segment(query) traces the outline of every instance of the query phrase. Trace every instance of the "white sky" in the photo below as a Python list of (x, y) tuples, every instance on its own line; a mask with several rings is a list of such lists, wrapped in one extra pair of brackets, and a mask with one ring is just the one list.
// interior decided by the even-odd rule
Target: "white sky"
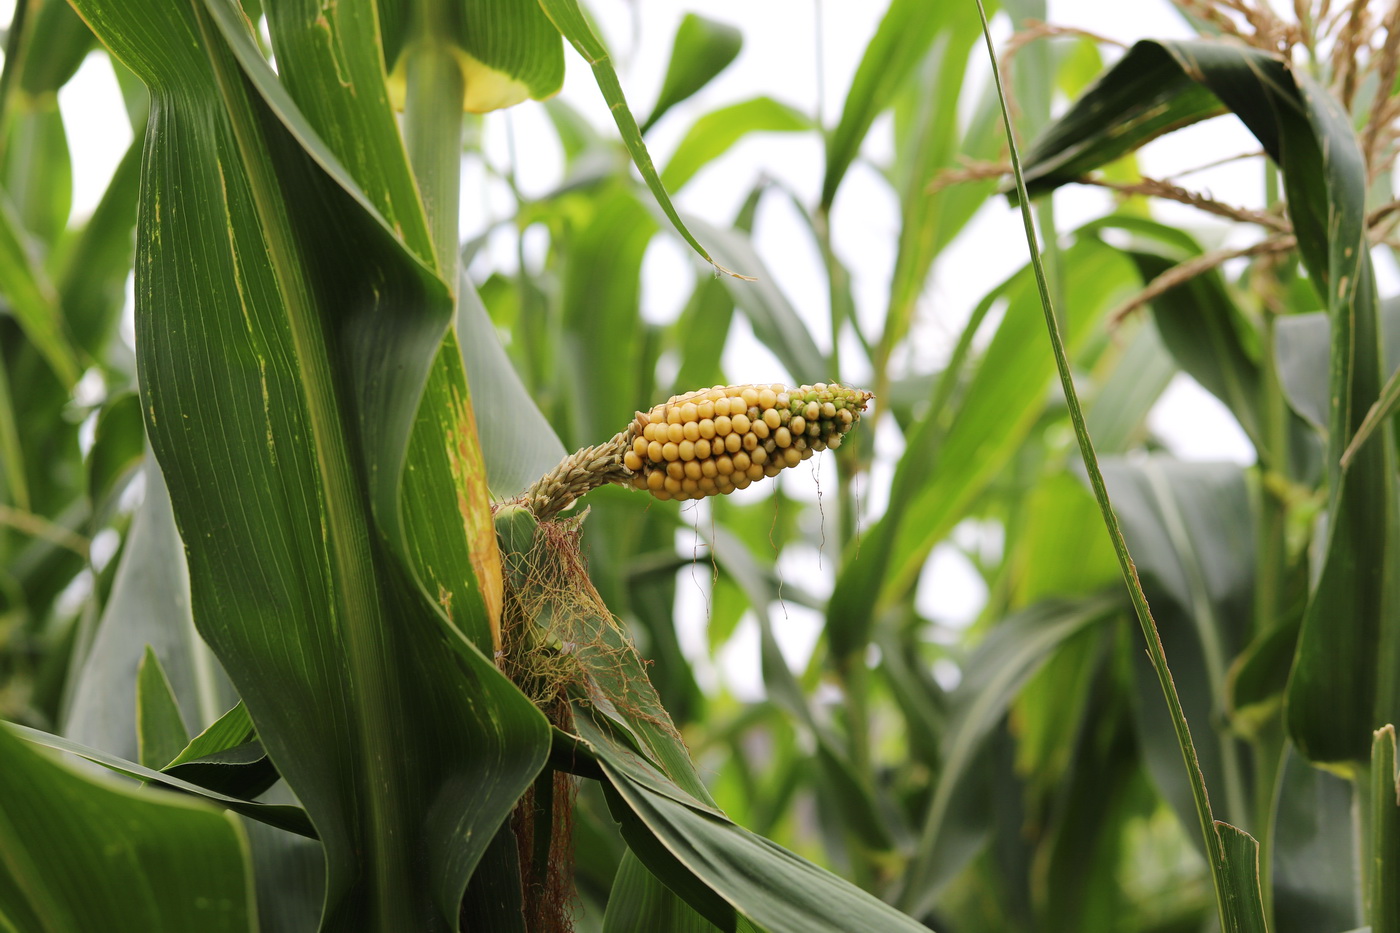
[[(756, 3), (751, 0), (711, 0), (702, 6), (664, 1), (592, 0), (590, 4), (613, 50), (634, 114), (648, 113), (661, 82), (672, 37), (682, 16), (690, 10), (743, 27), (745, 44), (738, 61), (704, 90), (667, 114), (647, 139), (657, 165), (663, 165), (696, 115), (764, 93), (810, 114), (820, 106), (826, 123), (834, 123), (862, 52), (874, 32), (886, 4), (816, 0), (810, 3)], [(915, 332), (917, 356), (938, 360), (984, 291), (1026, 262), (1019, 216), (997, 198), (979, 213), (961, 239), (944, 254), (926, 288)], [(888, 117), (876, 123), (862, 155), (843, 184), (831, 218), (835, 247), (853, 273), (858, 312), (864, 321), (877, 320), (884, 306), (897, 228), (897, 203), (873, 166), (889, 159), (892, 143)], [(781, 178), (809, 204), (817, 201), (822, 175), (821, 145), (813, 134), (768, 134), (748, 138), (697, 176), (676, 198), (679, 208), (725, 225), (762, 173)], [(75, 165), (74, 215), (90, 214), (131, 137), (111, 70), (103, 57), (93, 55), (60, 95)], [(801, 220), (781, 198), (769, 196), (759, 214), (755, 243), (773, 276), (808, 323), (823, 349), (830, 343), (824, 274)], [(1253, 450), (1223, 406), (1186, 376), (1175, 379), (1150, 419), (1154, 429), (1180, 457), (1253, 463)], [(560, 181), (563, 159), (540, 105), (528, 104), (485, 118), (485, 156), (498, 167), (509, 163), (508, 133), (514, 135), (519, 183), (527, 194), (543, 194)], [(710, 687), (720, 679), (746, 697), (759, 690), (756, 630), (749, 619), (719, 657), (719, 673), (706, 656), (703, 619), (708, 572), (683, 577), (677, 617), (687, 651)], [(1190, 36), (1189, 30), (1165, 1), (1051, 0), (1051, 22), (1085, 28), (1122, 41)], [(956, 546), (938, 548), (921, 581), (918, 605), (925, 614), (955, 628), (972, 621), (986, 599), (985, 587)], [(1158, 177), (1258, 147), (1235, 120), (1219, 119), (1154, 143), (1141, 156), (1145, 171)], [(643, 314), (664, 322), (677, 316), (693, 285), (694, 261), (670, 240), (659, 236), (644, 265)], [(505, 190), (468, 159), (463, 178), (462, 237), (472, 237), (513, 209)], [(1264, 191), (1257, 165), (1235, 164), (1192, 175), (1190, 183), (1233, 203), (1260, 207)], [(725, 357), (729, 374), (741, 381), (784, 381), (782, 368), (738, 320)], [(570, 49), (563, 97), (607, 133), (616, 132), (589, 70)], [(785, 654), (797, 665), (807, 657), (819, 631), (820, 617), (789, 605), (778, 610)], [(1104, 211), (1103, 194), (1068, 188), (1056, 195), (1057, 222), (1066, 230)], [(875, 490), (861, 493), (878, 512), (883, 506), (877, 489), (901, 448), (897, 433), (881, 432)], [(1197, 212), (1167, 204), (1158, 215), (1167, 222), (1188, 224), (1208, 241), (1226, 236), (1224, 225), (1205, 223)], [(513, 269), (515, 252), (508, 232), (493, 238), (487, 261), (496, 268)], [(815, 555), (784, 556), (784, 573), (797, 576)], [(811, 498), (810, 482), (788, 481), (789, 494)], [(9, 20), (14, 0), (0, 0), (0, 23)], [(824, 18), (819, 58), (814, 9)], [(848, 382), (868, 381), (870, 373), (845, 373)], [(1003, 17), (993, 28), (1004, 39), (1009, 27)]]

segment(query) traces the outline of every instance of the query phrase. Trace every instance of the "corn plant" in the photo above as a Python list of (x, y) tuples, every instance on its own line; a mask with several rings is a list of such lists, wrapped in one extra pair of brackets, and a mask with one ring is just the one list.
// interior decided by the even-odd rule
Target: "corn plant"
[[(697, 114), (693, 103), (744, 47), (742, 31), (694, 14), (681, 21), (661, 88), (632, 88), (577, 0), (341, 0), (339, 4), (19, 0), (0, 77), (0, 580), (0, 925), (13, 930), (863, 930), (1400, 930), (1400, 818), (1393, 725), (1400, 717), (1395, 410), (1400, 326), (1371, 266), (1391, 259), (1400, 4), (1299, 5), (1296, 22), (1249, 3), (1180, 2), (1200, 40), (1140, 42), (1104, 71), (1094, 36), (1052, 25), (1030, 0), (1002, 4), (1018, 33), (1002, 59), (1007, 87), (976, 80), (985, 31), (976, 3), (890, 2), (833, 123), (762, 95)], [(542, 256), (502, 265), (458, 228), (462, 159), (483, 164), (477, 111), (543, 106), (566, 158), (561, 187), (527, 199), (503, 171), (514, 214), (478, 223), (546, 243)], [(941, 260), (983, 203), (1008, 198), (1025, 212), (1029, 263), (985, 291), (945, 356), (931, 356), (917, 328)], [(91, 219), (70, 220), (68, 146), (54, 97), (89, 53), (111, 58), (136, 138)], [(1261, 210), (1136, 171), (1135, 150), (1160, 135), (1231, 112), (1258, 138), (1269, 203)], [(893, 156), (879, 174), (899, 207), (886, 299), (873, 315), (860, 305), (842, 235), (843, 201), (882, 113), (893, 113)], [(810, 139), (824, 158), (820, 188), (759, 176), (732, 219), (685, 215), (670, 199), (737, 142), (762, 131)], [(1256, 448), (1257, 466), (1181, 461), (1163, 450), (1146, 416), (1179, 371), (1219, 397)], [(815, 332), (775, 281), (757, 237), (775, 207), (798, 216), (824, 271), (828, 332)], [(930, 615), (919, 584), (933, 554), (960, 550), (989, 595), (965, 632)], [(664, 236), (696, 257), (680, 317), (657, 325), (640, 313), (643, 257)], [(1152, 198), (1173, 199), (1263, 234), (1249, 247), (1221, 251), (1153, 218)], [(567, 59), (589, 66), (616, 125), (598, 128), (556, 98)], [(1059, 231), (1049, 192), (1073, 184), (1117, 191), (1112, 214)], [(745, 700), (706, 673), (754, 631), (763, 697)], [(742, 324), (773, 354), (771, 372), (727, 372), (721, 355)], [(816, 647), (795, 665), (781, 648), (785, 627), (820, 618)], [(703, 603), (707, 659), (677, 633), (678, 608)], [(657, 126), (690, 121), (659, 169), (647, 151)], [(135, 354), (120, 333), (125, 281), (135, 272)], [(1052, 120), (1053, 90), (1076, 101)]]

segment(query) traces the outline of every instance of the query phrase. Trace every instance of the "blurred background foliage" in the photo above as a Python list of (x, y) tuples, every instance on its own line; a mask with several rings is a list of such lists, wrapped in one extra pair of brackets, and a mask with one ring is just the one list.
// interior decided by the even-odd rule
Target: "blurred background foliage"
[[(758, 281), (719, 276), (705, 262), (669, 280), (673, 320), (643, 310), (648, 257), (659, 241), (682, 241), (634, 170), (620, 135), (558, 98), (540, 103), (563, 159), (558, 188), (526, 196), (511, 163), (485, 157), (484, 139), (511, 130), (499, 117), (467, 117), (465, 166), (509, 197), (488, 217), (466, 218), (458, 324), (493, 496), (508, 499), (565, 451), (601, 442), (665, 396), (716, 383), (841, 381), (876, 391), (875, 415), (836, 453), (730, 498), (679, 507), (611, 486), (589, 495), (585, 543), (593, 584), (626, 625), (717, 803), (733, 818), (943, 931), (1193, 931), (1218, 928), (1215, 896), (1181, 755), (1077, 452), (1029, 266), (996, 281), (965, 262), (939, 264), (1004, 182), (1006, 150), (974, 5), (891, 0), (830, 120), (763, 95), (696, 108), (696, 96), (742, 52), (744, 27), (691, 12), (680, 21), (660, 87), (624, 86), (643, 139), (668, 130), (677, 142), (657, 170), (674, 195), (745, 138), (798, 133), (821, 141), (821, 185), (755, 172), (734, 215), (683, 218), (716, 262)], [(1266, 203), (1141, 177), (1132, 149), (1168, 129), (1244, 106), (1219, 90), (1184, 91), (1144, 65), (1095, 79), (1124, 52), (1076, 30), (1047, 27), (1043, 2), (1006, 0), (996, 12), (1012, 103), (1034, 193), (1082, 180), (1114, 193), (1102, 217), (1061, 227), (1051, 197), (1035, 201), (1052, 288), (1091, 433), (1188, 717), (1216, 817), (1255, 836), (1268, 927), (1281, 933), (1383, 929), (1385, 872), (1400, 890), (1400, 865), (1369, 860), (1377, 839), (1400, 837), (1385, 804), (1385, 756), (1371, 762), (1371, 731), (1395, 719), (1400, 690), (1400, 560), (1396, 559), (1392, 394), (1368, 449), (1383, 452), (1378, 497), (1342, 505), (1380, 517), (1348, 545), (1379, 593), (1364, 621), (1316, 595), (1332, 559), (1344, 443), (1400, 360), (1400, 306), (1384, 287), (1375, 306), (1376, 386), (1340, 439), (1333, 411), (1340, 362), (1328, 351), (1328, 302), (1289, 207), (1308, 193), (1253, 151)], [(140, 83), (114, 62), (135, 139), (93, 214), (72, 217), (70, 153), (55, 97), (88, 55), (106, 55), (69, 6), (52, 0), (15, 5), (0, 95), (0, 716), (158, 769), (170, 757), (144, 750), (137, 687), (149, 645), (187, 740), (231, 706), (236, 698), (192, 627), (187, 570), (137, 401), (127, 309), (147, 97)], [(1391, 271), (1399, 4), (1357, 2), (1309, 9), (1301, 23), (1259, 4), (1181, 0), (1180, 13), (1205, 38), (1288, 55), (1349, 113), (1365, 162), (1365, 219), (1377, 265)], [(614, 891), (635, 869), (598, 785), (584, 780), (575, 807), (577, 930), (628, 929)], [(1152, 430), (1149, 413), (1182, 372), (1218, 398), (1256, 449), (1256, 463), (1183, 461)], [(888, 240), (882, 306), (861, 307), (834, 227), (854, 166), (888, 187), (898, 226), (860, 234)], [(800, 309), (769, 270), (761, 227), (775, 201), (801, 219), (802, 248), (820, 257), (824, 314)], [(308, 886), (279, 896), (274, 930), (315, 928), (316, 848), (305, 843), (258, 862), (260, 898), (272, 864)], [(950, 622), (925, 581), (934, 554), (954, 555), (986, 591), (974, 619)], [(1063, 114), (1091, 87), (1131, 98), (1096, 129)], [(1370, 684), (1365, 710), (1326, 722), (1327, 694), (1360, 679)], [(941, 275), (976, 281), (976, 302), (951, 308), (933, 299)], [(1159, 198), (1202, 209), (1209, 224), (1160, 220)], [(1318, 734), (1345, 736), (1342, 752), (1317, 752)], [(1362, 632), (1339, 652), (1336, 630)], [(252, 837), (279, 832), (244, 820)]]

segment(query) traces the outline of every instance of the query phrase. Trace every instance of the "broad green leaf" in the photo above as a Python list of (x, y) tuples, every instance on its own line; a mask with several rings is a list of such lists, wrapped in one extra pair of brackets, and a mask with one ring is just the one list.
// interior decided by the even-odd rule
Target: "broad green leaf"
[[(1188, 777), (1197, 818), (1204, 837), (1221, 925), (1225, 931), (1266, 929), (1266, 922), (1257, 877), (1257, 844), (1245, 833), (1222, 835), (1220, 822), (1214, 820), (1205, 782), (1179, 696), (1161, 644), (1160, 631), (1154, 619), (1114, 509), (1084, 419), (1059, 318), (1053, 304), (1035, 233), (1026, 185), (984, 10), (979, 6), (987, 48), (999, 94), (1027, 247), (1030, 253), (1044, 319), (1059, 379), (1080, 452), (1104, 524), (1113, 544), (1121, 575), (1129, 594), (1164, 699), (1169, 710), (1172, 726)], [(1248, 871), (1242, 870), (1240, 850), (1248, 847), (1253, 856)]]
[(464, 110), (477, 113), (510, 106), (527, 99), (541, 100), (555, 95), (562, 86), (564, 75), (563, 47), (559, 33), (536, 5), (505, 0), (461, 0), (460, 17), (455, 24), (461, 48), (466, 54), (463, 66), (465, 85)]
[(214, 933), (248, 933), (255, 929), (247, 842), (232, 817), (169, 795), (155, 797), (81, 775), (35, 751), (0, 727), (0, 923), (13, 930), (76, 933), (97, 930), (152, 933), (187, 933), (193, 929)]
[(1396, 511), (1395, 453), (1391, 429), (1383, 428), (1380, 442), (1361, 448), (1344, 471), (1339, 463), (1352, 437), (1379, 396), (1383, 380), (1379, 308), (1365, 225), (1365, 171), (1351, 126), (1339, 106), (1308, 78), (1299, 77), (1298, 93), (1314, 139), (1313, 148), (1298, 147), (1285, 153), (1282, 165), (1290, 209), (1305, 264), (1327, 303), (1331, 337), (1330, 396), (1328, 439), (1329, 522), (1321, 573), (1305, 614), (1287, 697), (1286, 714), (1291, 737), (1310, 760), (1334, 762), (1365, 760), (1369, 755), (1372, 730), (1400, 718), (1400, 676), (1393, 658), (1400, 645), (1394, 620), (1400, 608), (1400, 579), (1395, 568), (1400, 549), (1400, 518)]
[(138, 667), (136, 686), (136, 721), (140, 764), (159, 771), (173, 761), (190, 740), (170, 683), (153, 649), (148, 645)]
[(1312, 766), (1290, 749), (1281, 768), (1274, 814), (1273, 844), (1271, 853), (1273, 913), (1277, 933), (1313, 933), (1318, 930), (1348, 930), (1361, 921), (1357, 882), (1352, 786), (1346, 780)]
[(71, 208), (72, 172), (66, 132), (55, 97), (50, 96), (33, 102), (12, 117), (4, 147), (3, 186), (10, 200), (14, 223), (38, 244), (42, 244), (42, 256), (57, 247), (66, 228)]
[(137, 129), (136, 137), (116, 167), (113, 177), (92, 215), (64, 256), (61, 270), (56, 274), (56, 285), (66, 321), (76, 344), (95, 358), (101, 359), (109, 345), (125, 300), (125, 283), (132, 266), (135, 248), (133, 233), (136, 221), (142, 151), (144, 146), (144, 126), (143, 122)]
[(0, 292), (4, 295), (9, 309), (29, 339), (42, 354), (57, 378), (66, 386), (71, 387), (80, 374), (82, 366), (67, 334), (56, 292), (41, 267), (10, 203), (0, 193)]
[[(878, 606), (907, 591), (914, 583), (932, 546), (949, 533), (976, 496), (1003, 470), (1044, 410), (1044, 394), (1055, 373), (1053, 357), (1035, 326), (1041, 313), (1032, 278), (1023, 270), (984, 298), (961, 340), (970, 348), (972, 333), (993, 304), (1007, 299), (1007, 311), (964, 390), (963, 404), (951, 415), (941, 407), (951, 387), (945, 381), (935, 386), (936, 399), (913, 431), (897, 471), (891, 500), (903, 504), (885, 515), (867, 535), (860, 560), (848, 562), (841, 571), (828, 614), (828, 634), (838, 657), (862, 649)], [(1095, 241), (1084, 238), (1065, 251), (1066, 293), (1072, 296), (1066, 329), (1073, 347), (1090, 339), (1094, 324), (1137, 279), (1125, 259)]]
[(1079, 98), (1066, 114), (1044, 131), (1027, 149), (1024, 159), (1025, 181), (1033, 195), (1068, 182), (1133, 151), (1160, 135), (1221, 113), (1224, 109), (1212, 90), (1190, 79), (1162, 43), (1138, 42)]
[[(683, 801), (635, 771), (622, 767), (615, 742), (599, 725), (581, 716), (577, 721), (582, 737), (592, 746), (619, 800), (676, 864), (756, 926), (774, 933), (847, 933), (852, 930), (917, 931), (928, 928), (867, 893), (769, 841), (742, 828), (717, 813)], [(717, 918), (702, 910), (712, 922)]]
[(732, 276), (738, 274), (717, 263), (691, 233), (678, 214), (658, 175), (635, 119), (628, 106), (608, 51), (591, 29), (576, 0), (537, 0), (558, 29), (590, 66), (596, 81), (618, 127), (622, 140), (647, 186), (679, 235), (702, 257), (721, 273)]
[(642, 930), (664, 930), (676, 933), (714, 933), (718, 928), (703, 917), (653, 875), (632, 851), (627, 850), (613, 884), (602, 928), (603, 933), (631, 933)]
[[(190, 610), (190, 587), (182, 544), (171, 509), (171, 501), (159, 468), (151, 459), (144, 468), (145, 496), (133, 519), (110, 592), (90, 641), (76, 652), (71, 677), (74, 687), (63, 722), (63, 734), (75, 741), (133, 760), (144, 760), (140, 754), (136, 716), (138, 671), (147, 649), (153, 650), (191, 727), (203, 728), (236, 700), (211, 653), (196, 632)], [(152, 767), (163, 767), (175, 753)]]
[(99, 411), (95, 427), (92, 446), (86, 459), (88, 495), (96, 514), (104, 513), (113, 495), (123, 487), (125, 481), (135, 469), (141, 465), (145, 454), (145, 435), (139, 399), (134, 392), (122, 392), (108, 400)]
[(165, 773), (220, 793), (251, 799), (259, 796), (271, 786), (279, 777), (265, 753), (244, 705), (241, 701), (188, 743), (160, 769)]
[(1400, 543), (1400, 521), (1395, 514), (1394, 451), (1390, 441), (1365, 446), (1343, 474), (1339, 461), (1383, 384), (1376, 291), (1365, 228), (1365, 169), (1354, 131), (1340, 105), (1315, 81), (1266, 52), (1223, 42), (1140, 42), (1044, 136), (1029, 156), (1025, 175), (1045, 191), (1136, 147), (1155, 134), (1207, 115), (1212, 97), (1241, 119), (1282, 172), (1289, 214), (1311, 282), (1326, 303), (1331, 327), (1328, 434), (1330, 521), (1320, 577), (1307, 611), (1288, 694), (1288, 722), (1291, 736), (1310, 759), (1329, 762), (1361, 761), (1369, 754), (1371, 730), (1400, 713), (1400, 678), (1378, 648), (1393, 641), (1381, 627), (1400, 600), (1400, 585), (1387, 570)]
[(561, 461), (567, 451), (525, 387), (502, 347), (476, 289), (464, 278), (459, 288), (457, 330), (465, 372), (472, 386), (473, 401), (489, 485), (494, 496), (499, 499), (512, 498)]
[(16, 724), (6, 724), (6, 728), (30, 743), (77, 756), (118, 774), (202, 798), (213, 804), (277, 829), (311, 838), (317, 838), (317, 832), (304, 810), (294, 805), (253, 802), (217, 792), (115, 755), (45, 732)]
[[(742, 46), (743, 36), (739, 28), (688, 12), (682, 19), (674, 38), (665, 77), (655, 105), (640, 130), (643, 134), (672, 107), (693, 95), (731, 64), (738, 55)], [(668, 188), (679, 187), (668, 182)]]
[[(886, 109), (943, 31), (960, 20), (966, 27), (967, 5), (941, 4), (932, 8), (915, 0), (891, 0), (875, 35), (867, 45), (845, 101), (839, 122), (827, 138), (826, 164), (820, 203), (822, 211), (829, 212), (841, 181), (856, 158), (873, 122)], [(955, 51), (950, 58), (961, 60)]]
[(1156, 402), (1178, 371), (1176, 363), (1166, 349), (1156, 326), (1148, 322), (1132, 331), (1121, 354), (1113, 354), (1112, 367), (1101, 379), (1086, 410), (1086, 422), (1096, 448), (1101, 454), (1122, 454), (1142, 442), (1146, 429), (1146, 420)]
[(970, 769), (985, 741), (1005, 715), (1022, 687), (1061, 644), (1082, 629), (1121, 611), (1121, 600), (1114, 596), (1071, 601), (1045, 601), (1003, 620), (990, 632), (969, 661), (957, 690), (950, 697), (950, 718), (942, 739), (941, 768), (932, 799), (926, 809), (914, 854), (893, 903), (913, 916), (924, 916), (933, 907), (941, 888), (963, 865), (948, 860), (940, 844), (958, 794), (973, 775)]
[[(325, 929), (452, 929), (470, 869), (545, 757), (545, 721), (462, 633), (484, 631), (486, 584), (423, 592), (404, 527), (422, 541), (434, 525), (400, 509), (400, 479), (419, 404), (452, 315), (449, 290), (397, 236), (413, 215), (389, 223), (307, 122), (254, 44), (240, 13), (219, 1), (171, 12), (94, 0), (80, 9), (101, 37), (152, 89), (152, 123), (143, 176), (137, 292), (138, 347), (151, 442), (161, 459), (187, 547), (196, 620), (236, 685), (270, 755), (315, 822), (327, 852)], [(379, 55), (374, 44), (351, 44), (336, 22), (330, 36), (348, 55)], [(443, 464), (467, 442), (438, 432), (435, 464)], [(435, 409), (426, 419), (470, 426), (464, 411)], [(452, 560), (440, 573), (452, 582), (472, 580), (471, 568)], [(467, 522), (476, 515), (438, 509), (439, 521)], [(341, 5), (340, 14), (364, 23), (363, 11)], [(362, 153), (369, 162), (388, 150), (377, 146)]]
[(686, 132), (661, 174), (662, 184), (670, 191), (677, 191), (705, 166), (722, 155), (748, 134), (758, 132), (797, 132), (812, 129), (811, 120), (793, 108), (769, 97), (761, 96), (714, 110), (698, 118)]
[(1229, 882), (1219, 894), (1223, 905), (1221, 922), (1225, 929), (1242, 933), (1267, 933), (1259, 874), (1259, 844), (1252, 836), (1227, 823), (1216, 821), (1214, 827), (1219, 842), (1225, 876)]
[(1372, 846), (1369, 869), (1368, 916), (1372, 930), (1385, 931), (1400, 929), (1400, 889), (1394, 882), (1400, 871), (1400, 775), (1397, 771), (1397, 749), (1395, 725), (1388, 724), (1374, 733), (1370, 773), (1371, 782), (1369, 803), (1371, 824), (1369, 829)]
[[(1269, 453), (1264, 434), (1264, 369), (1257, 358), (1259, 338), (1243, 316), (1219, 272), (1213, 269), (1163, 293), (1150, 303), (1154, 322), (1175, 362), (1228, 408), (1265, 459)], [(1111, 216), (1095, 225), (1122, 230), (1134, 237), (1126, 251), (1140, 270), (1144, 286), (1176, 264), (1201, 256), (1200, 246), (1186, 233), (1148, 220), (1126, 216)], [(1265, 464), (1294, 476), (1315, 476), (1320, 457), (1314, 436), (1300, 419), (1290, 416), (1287, 426), (1289, 464)], [(1275, 324), (1281, 328), (1297, 316), (1280, 317)]]
[(581, 230), (564, 274), (563, 360), (559, 363), (567, 380), (562, 383), (569, 430), (562, 433), (571, 449), (601, 443), (625, 427), (637, 410), (655, 403), (648, 397), (651, 380), (645, 366), (647, 336), (639, 313), (642, 260), (656, 227), (647, 209), (626, 188), (619, 187), (598, 199), (596, 212)]

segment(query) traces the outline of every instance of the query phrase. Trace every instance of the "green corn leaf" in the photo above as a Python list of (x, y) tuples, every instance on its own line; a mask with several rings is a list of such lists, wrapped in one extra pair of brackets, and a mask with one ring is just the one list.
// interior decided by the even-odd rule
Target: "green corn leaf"
[[(672, 107), (696, 93), (733, 62), (742, 48), (743, 36), (739, 28), (688, 12), (682, 19), (674, 38), (666, 74), (656, 103), (640, 130), (643, 134)], [(669, 188), (679, 187), (668, 184)]]
[(748, 134), (758, 132), (798, 132), (812, 129), (813, 125), (808, 118), (790, 106), (766, 96), (751, 99), (714, 110), (698, 118), (686, 132), (661, 174), (661, 182), (668, 191), (677, 191), (705, 166), (722, 155)]
[[(341, 4), (330, 35), (340, 51), (360, 61), (342, 77), (365, 82), (358, 147), (319, 136), (256, 47), (241, 13), (220, 0), (171, 11), (95, 0), (79, 8), (101, 37), (152, 89), (152, 138), (143, 172), (137, 316), (147, 423), (188, 549), (195, 619), (247, 705), (268, 753), (304, 805), (326, 846), (325, 929), (454, 929), (460, 899), (473, 866), (546, 755), (546, 723), (464, 633), (489, 647), (489, 574), (477, 578), (463, 540), (485, 507), (485, 478), (474, 471), (469, 401), (434, 361), (461, 359), (441, 346), (451, 318), (451, 292), (420, 258), (429, 255), (425, 223), (402, 180), (409, 178), (383, 92), (378, 47), (352, 26), (374, 16), (369, 4)], [(406, 459), (408, 476), (457, 474), (430, 503), (401, 484)], [(299, 50), (293, 29), (278, 64), (289, 77)], [(432, 548), (436, 536), (459, 542), (452, 552)]]
[(140, 763), (145, 767), (160, 770), (173, 760), (189, 742), (189, 737), (171, 686), (153, 649), (148, 645), (138, 667), (136, 689), (136, 720)]
[(745, 278), (719, 264), (691, 233), (676, 211), (651, 159), (634, 116), (629, 108), (607, 49), (593, 32), (576, 0), (539, 0), (540, 5), (559, 30), (591, 67), (600, 90), (611, 111), (625, 145), (644, 181), (654, 196), (658, 204), (677, 232), (693, 250), (723, 274)]
[(247, 841), (232, 817), (166, 794), (156, 797), (79, 774), (43, 755), (0, 727), (0, 924), (11, 930), (77, 933), (101, 929), (118, 933), (187, 933), (193, 929), (215, 933), (251, 933), (255, 928)]
[(5, 724), (7, 728), (29, 743), (77, 756), (121, 775), (202, 798), (211, 803), (272, 827), (309, 838), (317, 838), (317, 833), (303, 808), (294, 805), (253, 802), (214, 791), (112, 754), (45, 732), (16, 724)]

